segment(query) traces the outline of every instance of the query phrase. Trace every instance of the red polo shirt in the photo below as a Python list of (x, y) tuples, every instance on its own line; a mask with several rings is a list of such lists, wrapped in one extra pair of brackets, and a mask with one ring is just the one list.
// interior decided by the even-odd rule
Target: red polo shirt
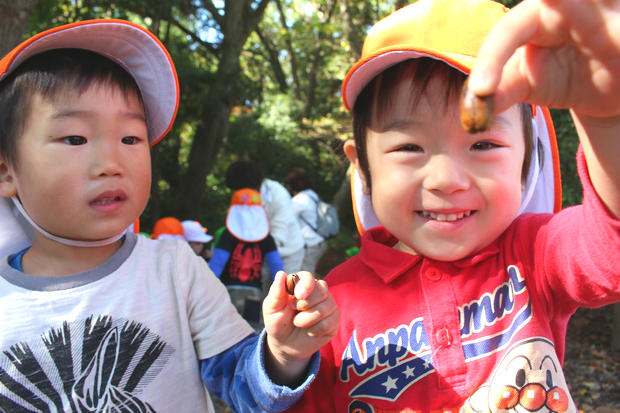
[(359, 254), (336, 268), (326, 277), (330, 290), (339, 306), (341, 320), (338, 335), (323, 349), (319, 375), (301, 401), (289, 410), (297, 412), (340, 413), (496, 411), (520, 406), (531, 411), (571, 412), (574, 408), (561, 369), (565, 348), (565, 333), (569, 318), (579, 306), (595, 307), (620, 300), (620, 222), (612, 217), (598, 198), (589, 181), (585, 162), (580, 152), (577, 163), (584, 186), (584, 205), (565, 209), (557, 214), (529, 214), (518, 217), (497, 240), (471, 257), (454, 262), (442, 262), (401, 252), (393, 248), (398, 240), (380, 226), (365, 233)]

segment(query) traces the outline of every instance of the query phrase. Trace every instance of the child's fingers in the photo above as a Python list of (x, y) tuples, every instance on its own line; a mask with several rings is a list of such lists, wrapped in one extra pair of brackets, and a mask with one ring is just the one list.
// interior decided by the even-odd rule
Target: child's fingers
[(298, 311), (306, 311), (326, 300), (330, 297), (328, 288), (327, 283), (323, 280), (315, 280), (313, 283), (313, 287), (311, 293), (304, 299), (299, 299), (293, 302), (294, 308)]
[(306, 271), (300, 271), (296, 273), (300, 279), (295, 287), (295, 297), (299, 300), (304, 300), (308, 298), (312, 293), (315, 287), (316, 281), (314, 277), (310, 272)]
[(282, 271), (278, 271), (270, 288), (268, 294), (263, 303), (263, 311), (268, 314), (271, 314), (281, 310), (287, 306), (289, 302), (289, 297), (285, 287), (286, 277), (286, 273)]
[(324, 319), (329, 317), (333, 313), (337, 311), (337, 306), (331, 295), (330, 297), (321, 301), (315, 305), (299, 312), (294, 318), (293, 322), (296, 327), (303, 328), (309, 328), (320, 322)]
[(494, 93), (501, 80), (502, 69), (519, 47), (526, 44), (536, 35), (538, 28), (538, 2), (526, 0), (507, 12), (490, 31), (480, 48), (476, 61), (472, 69), (469, 81), (469, 89), (478, 96), (485, 96)]
[[(327, 337), (331, 338), (335, 336), (338, 330), (339, 322), (339, 312), (336, 307), (334, 311), (323, 317), (318, 321), (308, 327), (304, 328), (304, 332), (311, 337)], [(295, 324), (297, 324), (297, 317), (299, 317), (304, 313), (301, 313), (296, 316)]]

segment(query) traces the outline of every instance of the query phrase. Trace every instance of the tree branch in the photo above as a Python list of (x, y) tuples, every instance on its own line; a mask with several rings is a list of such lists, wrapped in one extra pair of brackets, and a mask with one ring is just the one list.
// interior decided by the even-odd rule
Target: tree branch
[(170, 23), (177, 27), (182, 31), (191, 37), (194, 41), (198, 43), (205, 48), (216, 57), (220, 56), (219, 55), (219, 50), (212, 44), (203, 40), (197, 35), (192, 31), (183, 26), (181, 23), (175, 20), (171, 20)]
[(284, 29), (286, 33), (284, 37), (287, 47), (291, 64), (291, 70), (293, 79), (294, 87), (294, 92), (297, 99), (300, 99), (301, 96), (299, 76), (297, 65), (297, 59), (292, 44), (290, 30), (286, 21), (284, 10), (282, 5), (281, 0), (276, 0), (276, 5), (279, 11), (281, 24)]
[[(270, 0), (261, 0), (254, 12), (251, 12), (250, 2), (246, 5), (247, 9), (245, 10), (249, 11), (248, 16), (247, 23), (248, 21), (247, 27), (253, 28), (258, 26), (259, 22), (261, 21), (266, 8)], [(239, 0), (231, 0), (234, 1), (241, 1)]]
[(270, 41), (262, 33), (258, 26), (255, 31), (260, 39), (263, 46), (268, 54), (268, 58), (276, 79), (282, 92), (284, 93), (288, 90), (288, 85), (286, 81), (286, 77), (284, 73), (278, 57), (278, 52)]

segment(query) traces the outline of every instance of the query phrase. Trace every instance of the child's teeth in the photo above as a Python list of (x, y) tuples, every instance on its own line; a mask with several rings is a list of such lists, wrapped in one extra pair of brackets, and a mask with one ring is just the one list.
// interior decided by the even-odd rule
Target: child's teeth
[(458, 220), (467, 217), (471, 214), (472, 211), (447, 214), (441, 213), (436, 213), (424, 211), (422, 213), (422, 217), (429, 218), (439, 221), (447, 221), (449, 222)]
[(103, 205), (111, 203), (118, 199), (119, 198), (115, 198), (113, 199), (109, 199), (105, 200), (97, 201), (94, 202), (95, 205)]

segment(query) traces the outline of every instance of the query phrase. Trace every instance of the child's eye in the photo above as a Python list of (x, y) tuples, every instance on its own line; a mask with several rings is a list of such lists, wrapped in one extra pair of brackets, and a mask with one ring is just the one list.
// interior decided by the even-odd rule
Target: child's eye
[(403, 145), (397, 148), (398, 151), (415, 152), (423, 152), (423, 148), (421, 146), (414, 144), (405, 144), (407, 145)]
[(477, 142), (471, 146), (473, 150), (482, 151), (500, 147), (500, 145), (491, 142), (485, 141), (480, 141), (482, 142)]
[(134, 136), (126, 136), (122, 138), (122, 143), (129, 145), (135, 145), (139, 140), (140, 139)]
[(86, 143), (87, 142), (85, 138), (80, 136), (68, 136), (63, 138), (63, 141), (68, 144), (73, 146), (82, 145)]

